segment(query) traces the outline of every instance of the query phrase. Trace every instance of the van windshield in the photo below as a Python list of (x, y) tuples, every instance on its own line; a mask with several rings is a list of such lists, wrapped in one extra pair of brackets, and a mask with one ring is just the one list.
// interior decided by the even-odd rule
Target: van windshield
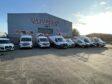
[(8, 40), (0, 40), (0, 44), (9, 43), (11, 42)]
[(78, 40), (78, 43), (84, 43), (80, 40)]
[(99, 40), (98, 38), (99, 42), (103, 42), (99, 37)]
[(31, 41), (31, 38), (21, 38), (21, 41)]
[(88, 43), (89, 43), (89, 40), (88, 39), (84, 39), (85, 42)]
[(48, 42), (48, 39), (46, 38), (40, 38), (40, 42)]
[(99, 42), (99, 40), (98, 39), (94, 39), (95, 42)]
[(63, 39), (61, 38), (56, 38), (55, 41), (58, 42), (63, 42)]
[(71, 39), (67, 39), (66, 41), (72, 43), (73, 41)]

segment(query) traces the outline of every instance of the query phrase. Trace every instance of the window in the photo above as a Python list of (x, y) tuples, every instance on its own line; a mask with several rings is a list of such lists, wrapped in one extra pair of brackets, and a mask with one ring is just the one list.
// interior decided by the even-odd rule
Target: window
[(55, 41), (58, 42), (63, 42), (63, 39), (61, 38), (56, 38)]
[(0, 40), (0, 44), (9, 43), (11, 42), (8, 40)]
[(46, 38), (40, 38), (40, 41), (43, 42), (48, 42), (48, 39)]
[(21, 38), (21, 41), (31, 41), (31, 38)]
[(80, 40), (78, 40), (78, 43), (82, 43), (82, 41)]
[(90, 40), (84, 39), (84, 41), (88, 43), (89, 41)]
[(38, 33), (49, 34), (53, 34), (53, 29), (49, 28), (38, 28)]

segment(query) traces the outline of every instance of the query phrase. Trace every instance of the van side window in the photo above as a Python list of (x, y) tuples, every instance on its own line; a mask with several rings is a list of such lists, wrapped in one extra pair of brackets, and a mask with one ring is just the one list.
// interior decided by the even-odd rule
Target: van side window
[(40, 42), (38, 38), (37, 42)]
[(58, 42), (58, 39), (56, 37), (55, 41)]

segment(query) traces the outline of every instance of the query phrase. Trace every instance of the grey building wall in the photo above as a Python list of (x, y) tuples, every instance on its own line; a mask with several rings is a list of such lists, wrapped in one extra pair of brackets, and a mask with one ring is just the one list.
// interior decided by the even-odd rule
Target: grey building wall
[(9, 13), (8, 16), (8, 33), (9, 35), (13, 35), (17, 33), (17, 31), (33, 31), (31, 32), (36, 33), (38, 32), (38, 28), (44, 28), (53, 29), (53, 33), (54, 35), (60, 32), (61, 33), (65, 34), (63, 35), (71, 36), (72, 34), (72, 22), (67, 21), (63, 19), (57, 17), (46, 13)]

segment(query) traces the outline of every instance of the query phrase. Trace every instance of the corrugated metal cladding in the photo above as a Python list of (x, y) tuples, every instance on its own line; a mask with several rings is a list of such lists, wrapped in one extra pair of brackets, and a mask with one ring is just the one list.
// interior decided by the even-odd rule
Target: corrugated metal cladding
[(29, 34), (42, 33), (55, 35), (60, 33), (64, 35), (65, 36), (71, 36), (72, 34), (72, 22), (67, 21), (63, 19), (57, 17), (46, 13), (9, 13), (8, 16), (8, 34), (11, 36), (23, 33), (27, 34), (27, 33)]

